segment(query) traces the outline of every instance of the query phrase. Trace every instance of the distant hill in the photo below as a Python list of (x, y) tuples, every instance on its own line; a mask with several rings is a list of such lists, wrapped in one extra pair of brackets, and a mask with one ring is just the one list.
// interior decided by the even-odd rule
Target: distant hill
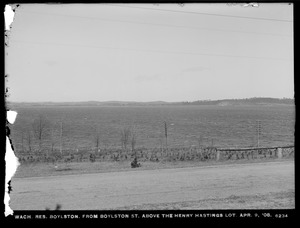
[(98, 101), (74, 102), (7, 102), (7, 107), (14, 106), (55, 106), (138, 106), (161, 105), (211, 105), (226, 106), (249, 105), (294, 105), (295, 103), (294, 99), (286, 98), (279, 99), (277, 98), (248, 98), (244, 99), (234, 99), (212, 100), (201, 100), (189, 102), (174, 102), (156, 101), (146, 102), (124, 101), (106, 101), (102, 102)]
[(7, 102), (7, 107), (14, 106), (21, 106), (25, 107), (38, 106), (142, 106), (155, 105), (159, 105), (172, 104), (167, 102), (161, 101), (142, 102), (128, 101), (106, 101), (102, 102), (98, 101), (87, 101), (85, 102)]
[(294, 99), (284, 98), (280, 99), (276, 98), (247, 98), (245, 99), (233, 99), (213, 100), (202, 100), (190, 102), (180, 102), (183, 104), (202, 105), (217, 105), (221, 106), (244, 105), (294, 105), (295, 103)]

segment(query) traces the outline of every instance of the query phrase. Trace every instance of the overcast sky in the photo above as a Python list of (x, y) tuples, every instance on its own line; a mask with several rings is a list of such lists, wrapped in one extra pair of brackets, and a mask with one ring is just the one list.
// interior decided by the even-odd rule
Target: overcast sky
[(245, 7), (240, 4), (229, 5), (224, 3), (216, 4), (186, 4), (182, 6), (175, 4), (79, 4), (69, 5), (23, 4), (17, 9), (10, 33), (9, 45), (6, 49), (5, 70), (9, 76), (6, 85), (9, 89), (9, 101), (21, 102), (60, 101), (109, 101), (113, 100), (128, 101), (192, 101), (206, 99), (218, 99), (260, 97), (290, 98), (294, 97), (293, 44), (293, 5), (279, 3), (275, 4), (259, 4), (259, 7)]

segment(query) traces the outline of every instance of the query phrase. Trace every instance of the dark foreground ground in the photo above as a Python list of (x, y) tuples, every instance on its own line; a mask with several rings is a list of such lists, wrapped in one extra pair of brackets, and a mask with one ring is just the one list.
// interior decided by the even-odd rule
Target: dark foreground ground
[[(294, 160), (274, 160), (272, 161), (217, 165), (213, 164), (202, 166), (169, 168), (159, 169), (134, 169), (126, 168), (116, 171), (110, 168), (110, 172), (86, 173), (67, 172), (75, 169), (74, 165), (62, 167), (47, 167), (56, 175), (34, 175), (37, 177), (26, 177), (26, 167), (22, 175), (20, 169), (12, 180), (12, 188), (10, 205), (13, 210), (43, 210), (47, 208), (54, 209), (56, 204), (60, 204), (63, 210), (114, 210), (123, 209), (128, 210), (135, 209), (139, 210), (146, 209), (164, 210), (170, 209), (295, 209), (295, 185)], [(58, 175), (60, 173), (66, 175)]]

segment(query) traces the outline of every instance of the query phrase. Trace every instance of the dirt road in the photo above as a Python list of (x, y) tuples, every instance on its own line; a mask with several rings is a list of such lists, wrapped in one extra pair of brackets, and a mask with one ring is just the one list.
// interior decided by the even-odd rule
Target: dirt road
[(54, 210), (56, 204), (60, 204), (64, 210), (142, 209), (246, 209), (257, 208), (261, 209), (276, 208), (294, 208), (294, 190), (295, 186), (294, 175), (294, 161), (274, 161), (276, 162), (227, 165), (171, 169), (149, 170), (135, 170), (124, 172), (117, 172), (90, 174), (26, 178), (12, 178), (12, 189), (10, 205), (13, 210), (43, 210), (47, 207)]

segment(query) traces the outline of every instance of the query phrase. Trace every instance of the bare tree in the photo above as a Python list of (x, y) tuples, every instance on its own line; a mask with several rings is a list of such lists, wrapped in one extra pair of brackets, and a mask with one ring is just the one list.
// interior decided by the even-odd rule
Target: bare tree
[(22, 152), (24, 152), (24, 133), (23, 131), (22, 131), (21, 135), (22, 133), (21, 138)]
[[(55, 137), (55, 130), (53, 127), (51, 130), (51, 152), (53, 153), (56, 140)], [(48, 154), (47, 155), (48, 157)]]
[(198, 141), (199, 148), (201, 149), (203, 145), (202, 146), (203, 140), (203, 136), (200, 135), (197, 139)]
[(102, 140), (102, 142), (104, 149), (107, 149), (109, 144), (108, 140), (106, 140), (108, 139), (103, 137)]
[(32, 140), (31, 133), (28, 129), (27, 134), (26, 141), (27, 141), (29, 153), (30, 152), (32, 151)]
[(100, 135), (98, 126), (97, 125), (95, 132), (94, 138), (95, 142), (95, 145), (96, 153), (99, 152), (100, 142)]
[(38, 141), (39, 143), (39, 151), (41, 151), (42, 146), (42, 142), (46, 136), (48, 132), (49, 128), (49, 122), (43, 115), (39, 115), (39, 117), (33, 121), (33, 131), (34, 135)]
[(121, 132), (121, 140), (122, 148), (126, 150), (127, 148), (127, 146), (129, 143), (131, 132), (129, 127), (126, 127), (122, 129)]
[(136, 151), (135, 150), (136, 140), (136, 135), (135, 131), (132, 131), (131, 136), (131, 144), (132, 152)]

